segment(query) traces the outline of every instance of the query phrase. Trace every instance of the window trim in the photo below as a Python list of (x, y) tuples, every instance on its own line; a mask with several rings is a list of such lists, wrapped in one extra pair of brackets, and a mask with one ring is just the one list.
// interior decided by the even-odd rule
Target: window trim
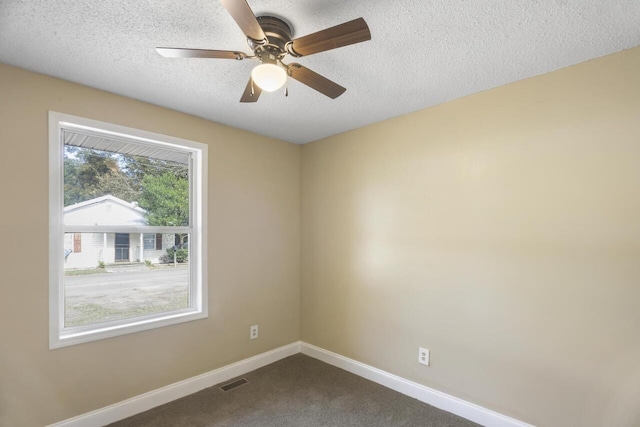
[[(208, 317), (207, 272), (207, 227), (206, 220), (208, 169), (208, 148), (206, 144), (57, 112), (49, 111), (49, 348), (53, 349), (152, 329)], [(191, 307), (183, 310), (80, 327), (64, 328), (64, 232), (71, 232), (63, 224), (64, 194), (63, 156), (64, 148), (61, 132), (65, 129), (96, 132), (142, 144), (160, 145), (189, 153), (191, 157), (190, 196), (190, 245), (190, 255)], [(163, 227), (154, 227), (154, 233), (164, 233)], [(84, 232), (83, 227), (73, 227), (72, 232)], [(167, 227), (166, 232), (172, 233), (177, 227)], [(88, 226), (86, 231), (93, 232), (97, 228)], [(110, 226), (100, 227), (106, 230)], [(120, 230), (124, 227), (114, 227)]]

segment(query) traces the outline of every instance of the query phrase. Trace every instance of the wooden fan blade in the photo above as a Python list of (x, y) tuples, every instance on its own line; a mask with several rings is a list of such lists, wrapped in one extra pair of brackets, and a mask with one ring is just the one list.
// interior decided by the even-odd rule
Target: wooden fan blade
[(288, 64), (288, 74), (294, 79), (333, 99), (336, 98), (347, 90), (343, 87), (332, 81), (297, 63)]
[(253, 83), (251, 77), (250, 78), (242, 96), (240, 102), (244, 103), (253, 102), (257, 101), (262, 91), (257, 84)]
[(266, 36), (246, 0), (221, 0), (222, 5), (229, 13), (246, 36), (256, 41), (267, 40)]
[(288, 52), (294, 56), (298, 57), (305, 56), (369, 40), (372, 38), (368, 26), (363, 18), (359, 18), (306, 36), (292, 40), (287, 46)]
[(243, 59), (247, 56), (243, 52), (231, 51), (215, 50), (199, 49), (179, 48), (157, 47), (156, 49), (160, 55), (165, 57), (180, 58), (203, 58), (226, 59)]

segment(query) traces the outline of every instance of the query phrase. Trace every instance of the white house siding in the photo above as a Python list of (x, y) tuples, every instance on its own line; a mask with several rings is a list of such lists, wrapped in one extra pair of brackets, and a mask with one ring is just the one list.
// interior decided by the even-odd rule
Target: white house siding
[(74, 233), (65, 233), (64, 245), (65, 253), (71, 251), (65, 258), (65, 269), (90, 268), (94, 268), (98, 266), (99, 262), (103, 260), (103, 233), (81, 233), (80, 245), (81, 245), (80, 252), (74, 252)]
[(147, 225), (143, 215), (143, 210), (131, 204), (111, 196), (105, 196), (95, 199), (96, 202), (89, 201), (65, 207), (64, 220), (65, 224), (76, 225)]
[[(110, 195), (106, 195), (70, 206), (64, 207), (64, 219), (65, 225), (92, 225), (143, 226), (147, 225), (144, 215), (144, 210), (140, 208), (134, 203), (130, 203)], [(82, 233), (80, 252), (74, 250), (73, 233), (66, 233), (65, 238), (65, 263), (65, 269), (94, 268), (101, 262), (108, 264), (116, 263), (116, 233)], [(161, 257), (166, 254), (166, 249), (175, 246), (175, 235), (170, 233), (162, 235), (162, 247), (154, 249), (144, 249), (141, 233), (129, 233), (129, 246), (128, 259), (118, 261), (141, 262), (146, 260), (156, 263), (161, 262)]]
[[(107, 195), (73, 205), (64, 208), (64, 225), (103, 225), (142, 226), (146, 225), (143, 210), (133, 203), (129, 203), (113, 196)], [(108, 264), (114, 263), (116, 254), (115, 243), (115, 233), (81, 233), (81, 251), (74, 250), (73, 233), (67, 233), (65, 237), (65, 268), (69, 269), (78, 268), (94, 268), (101, 262)], [(141, 262), (141, 250), (140, 233), (129, 233), (129, 245), (128, 262)]]
[[(106, 246), (105, 243), (105, 233), (81, 233), (81, 248), (80, 252), (74, 252), (74, 233), (65, 233), (64, 245), (65, 253), (70, 252), (65, 258), (65, 269), (96, 268), (101, 261), (107, 264), (115, 263), (115, 233), (106, 233)], [(140, 233), (129, 233), (129, 262), (142, 262), (140, 250)], [(150, 251), (159, 255), (152, 254), (148, 256), (145, 250), (145, 259), (150, 259), (154, 263), (159, 262), (159, 257), (166, 251)], [(151, 259), (155, 256), (155, 260)]]
[(145, 249), (144, 252), (144, 259), (145, 261), (149, 261), (153, 263), (159, 263), (162, 256), (166, 254), (166, 250), (155, 250)]
[(167, 254), (166, 249), (174, 246), (175, 242), (175, 234), (168, 234), (164, 233), (162, 239), (162, 248), (156, 249), (145, 249), (143, 252), (144, 260), (147, 260), (153, 263), (160, 263), (162, 256)]

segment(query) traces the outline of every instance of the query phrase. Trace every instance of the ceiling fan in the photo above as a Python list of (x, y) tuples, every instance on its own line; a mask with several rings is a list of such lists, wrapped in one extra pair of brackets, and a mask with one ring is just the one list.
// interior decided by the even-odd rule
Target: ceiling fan
[[(246, 36), (248, 45), (253, 51), (253, 56), (237, 51), (159, 47), (155, 48), (163, 57), (186, 58), (206, 58), (242, 60), (247, 59), (255, 59), (261, 62), (252, 71), (251, 76), (239, 102), (256, 102), (263, 90), (271, 92), (281, 88), (286, 82), (288, 76), (333, 99), (345, 92), (346, 88), (297, 63), (286, 64), (282, 62), (285, 56), (301, 57), (369, 40), (372, 36), (364, 19), (360, 18), (311, 34), (293, 40), (290, 26), (282, 19), (271, 16), (255, 16), (246, 0), (221, 0), (223, 7), (227, 10)], [(285, 89), (285, 95), (289, 94)]]

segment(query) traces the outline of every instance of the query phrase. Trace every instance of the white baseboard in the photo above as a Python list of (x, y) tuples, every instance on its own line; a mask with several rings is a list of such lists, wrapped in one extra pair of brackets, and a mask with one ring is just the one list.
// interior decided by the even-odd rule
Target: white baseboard
[(433, 406), (487, 427), (534, 427), (534, 426), (498, 413), (480, 406), (441, 392), (370, 366), (307, 343), (300, 342), (301, 353), (342, 369)]
[(143, 394), (112, 405), (53, 424), (47, 427), (91, 427), (102, 426), (112, 423), (186, 396), (220, 383), (245, 374), (289, 356), (294, 355), (300, 352), (300, 343), (296, 342), (220, 368)]
[(301, 352), (306, 355), (340, 368), (438, 408), (467, 419), (487, 427), (535, 427), (531, 425), (457, 398), (359, 362), (304, 342), (296, 342), (220, 368), (201, 375), (178, 382), (94, 411), (49, 425), (48, 427), (92, 427), (103, 426), (137, 414), (242, 375), (287, 357)]

